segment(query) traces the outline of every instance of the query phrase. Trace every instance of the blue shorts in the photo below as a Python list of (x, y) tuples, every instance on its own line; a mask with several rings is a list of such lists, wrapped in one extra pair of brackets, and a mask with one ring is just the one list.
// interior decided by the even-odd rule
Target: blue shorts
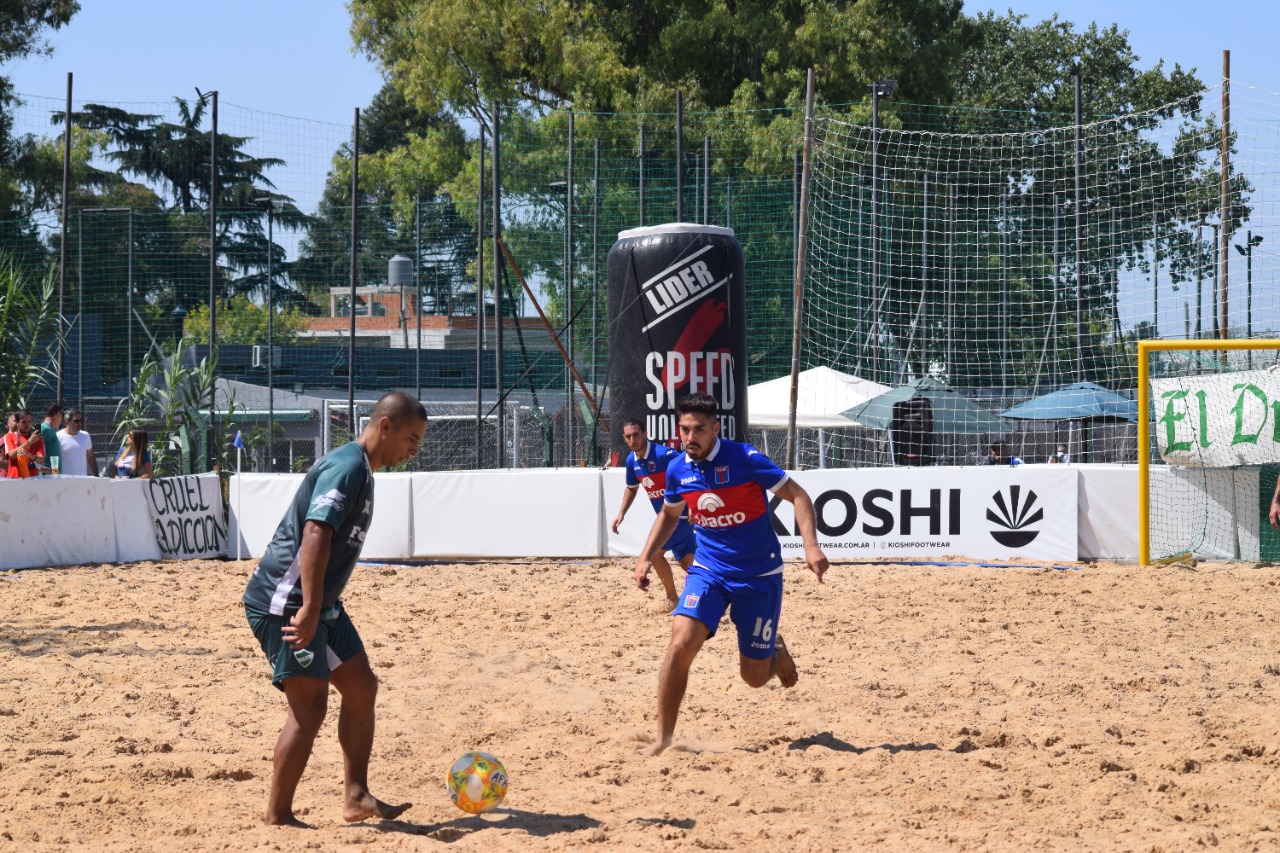
[(696, 562), (690, 566), (678, 604), (672, 615), (690, 616), (703, 623), (713, 637), (727, 609), (737, 632), (740, 655), (750, 659), (769, 659), (776, 651), (776, 635), (780, 616), (783, 588), (783, 575), (781, 571), (767, 576), (738, 580), (727, 579), (714, 575)]
[(285, 679), (297, 676), (328, 680), (331, 671), (364, 650), (362, 640), (344, 608), (338, 603), (322, 612), (314, 637), (306, 648), (295, 651), (283, 640), (282, 629), (298, 610), (289, 608), (284, 615), (273, 615), (245, 605), (246, 617), (272, 668), (272, 684), (282, 691)]
[(685, 556), (693, 556), (696, 549), (695, 531), (691, 523), (682, 518), (678, 525), (663, 546), (663, 551), (671, 551), (677, 561), (683, 560)]

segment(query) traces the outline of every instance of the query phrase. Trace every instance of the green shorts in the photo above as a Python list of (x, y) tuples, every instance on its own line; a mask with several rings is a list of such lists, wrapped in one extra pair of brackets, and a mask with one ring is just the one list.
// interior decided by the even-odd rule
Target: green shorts
[(315, 636), (306, 648), (294, 651), (283, 639), (282, 630), (297, 611), (293, 609), (286, 610), (285, 615), (274, 615), (245, 605), (246, 617), (272, 668), (272, 684), (282, 691), (284, 679), (299, 676), (328, 681), (330, 672), (351, 658), (364, 651), (363, 642), (340, 602), (322, 612)]

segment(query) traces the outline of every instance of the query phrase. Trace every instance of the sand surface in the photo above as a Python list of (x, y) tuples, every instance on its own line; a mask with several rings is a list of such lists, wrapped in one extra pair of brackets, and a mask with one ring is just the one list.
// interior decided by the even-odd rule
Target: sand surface
[[(738, 679), (733, 628), (726, 624), (696, 661), (673, 749), (654, 759), (634, 754), (653, 728), (657, 673), (670, 629), (661, 602), (632, 588), (626, 561), (361, 566), (345, 598), (383, 684), (371, 781), (380, 797), (416, 803), (399, 821), (345, 825), (340, 814), (341, 755), (336, 738), (336, 695), (296, 801), (310, 831), (261, 827), (273, 744), (285, 713), (238, 603), (252, 561), (129, 565), (0, 573), (0, 850), (557, 850), (571, 848), (787, 850), (910, 849), (1267, 849), (1280, 847), (1280, 655), (1275, 624), (1280, 608), (1280, 569), (1247, 567), (1158, 568), (1090, 566), (1077, 571), (836, 564), (822, 587), (801, 567), (788, 570), (782, 629), (801, 669), (798, 687), (750, 689)], [(481, 819), (458, 812), (444, 794), (443, 776), (453, 758), (472, 747), (492, 752), (506, 763), (512, 784), (504, 807)]]

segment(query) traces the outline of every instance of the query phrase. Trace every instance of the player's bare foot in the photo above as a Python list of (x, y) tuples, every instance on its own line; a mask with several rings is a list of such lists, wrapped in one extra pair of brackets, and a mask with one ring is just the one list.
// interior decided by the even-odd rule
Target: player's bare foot
[(655, 756), (659, 755), (667, 749), (670, 745), (670, 740), (665, 741), (660, 739), (649, 744), (639, 751), (641, 755), (650, 756)]
[(798, 681), (798, 669), (780, 634), (776, 639), (776, 655), (778, 663), (776, 674), (781, 684), (785, 688), (793, 687)]
[(367, 792), (349, 797), (344, 801), (343, 819), (348, 822), (356, 822), (373, 818), (385, 820), (395, 819), (412, 806), (411, 802), (394, 806), (383, 802)]
[(668, 612), (673, 611), (677, 607), (678, 603), (678, 598), (674, 597), (668, 597), (666, 601), (667, 609)]
[(304, 822), (299, 819), (291, 813), (285, 815), (277, 816), (269, 814), (265, 815), (263, 821), (264, 825), (277, 826), (284, 826), (302, 829), (312, 829), (311, 825)]

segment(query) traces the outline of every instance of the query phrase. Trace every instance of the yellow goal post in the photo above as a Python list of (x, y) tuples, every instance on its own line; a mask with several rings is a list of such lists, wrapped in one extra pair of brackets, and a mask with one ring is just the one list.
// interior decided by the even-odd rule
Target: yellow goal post
[(1151, 389), (1150, 356), (1156, 352), (1219, 353), (1223, 372), (1230, 370), (1228, 353), (1248, 350), (1280, 352), (1280, 339), (1260, 339), (1155, 340), (1145, 340), (1138, 343), (1137, 401), (1138, 411), (1139, 519), (1139, 562), (1143, 565), (1151, 565), (1151, 497), (1150, 493), (1152, 456), (1151, 439), (1153, 408)]

